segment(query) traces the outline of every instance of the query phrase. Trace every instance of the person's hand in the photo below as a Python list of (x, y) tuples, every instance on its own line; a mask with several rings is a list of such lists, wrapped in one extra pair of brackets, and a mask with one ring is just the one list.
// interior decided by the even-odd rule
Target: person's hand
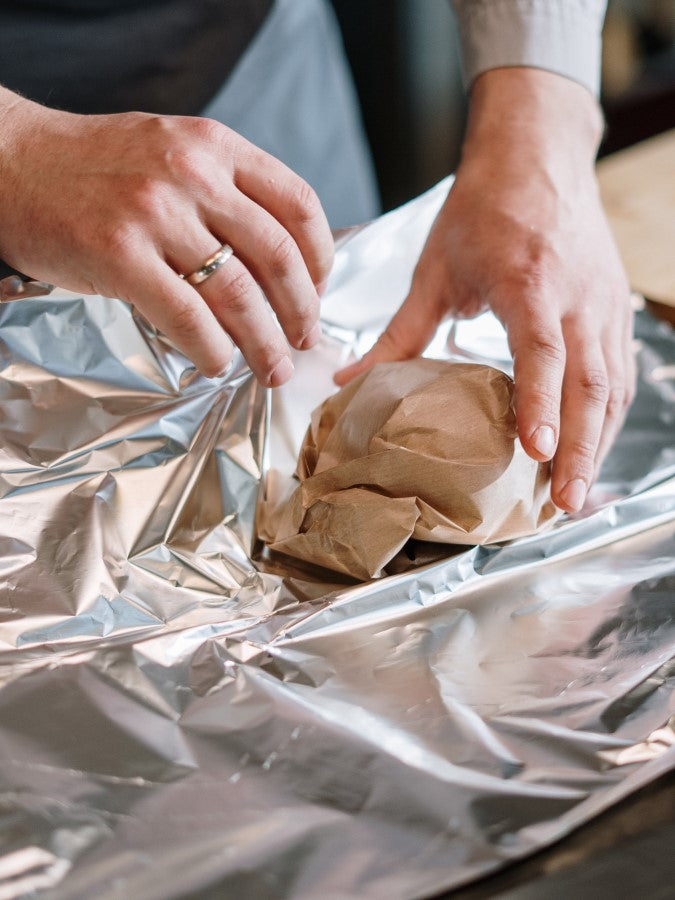
[(531, 69), (504, 69), (487, 72), (474, 85), (468, 135), (454, 185), (432, 229), (417, 266), (408, 297), (374, 347), (362, 360), (336, 374), (336, 383), (343, 384), (378, 361), (409, 358), (423, 352), (444, 316), (468, 317), (490, 307), (505, 327), (514, 361), (515, 409), (519, 436), (527, 453), (539, 462), (553, 458), (552, 497), (557, 506), (572, 512), (580, 509), (600, 464), (620, 427), (633, 394), (632, 315), (627, 281), (599, 201), (593, 166), (601, 125), (600, 113), (591, 95), (581, 86), (558, 75)]
[[(47, 109), (0, 89), (0, 258), (31, 277), (79, 292), (101, 294), (131, 302), (209, 377), (224, 372), (232, 357), (232, 341), (240, 348), (256, 376), (265, 385), (277, 386), (289, 379), (293, 371), (287, 339), (294, 348), (306, 349), (318, 340), (319, 288), (330, 271), (334, 245), (324, 213), (313, 190), (289, 169), (224, 126), (210, 120), (184, 117), (161, 117), (138, 113), (103, 116), (79, 116)], [(226, 242), (236, 254), (198, 287), (178, 278), (194, 272)], [(283, 334), (274, 322), (258, 284), (263, 290), (282, 327)]]

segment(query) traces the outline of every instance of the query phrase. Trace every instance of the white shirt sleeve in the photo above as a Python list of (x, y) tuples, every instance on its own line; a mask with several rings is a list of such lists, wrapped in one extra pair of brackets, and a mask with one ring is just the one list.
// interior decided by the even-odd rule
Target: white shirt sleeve
[(600, 85), (601, 33), (607, 0), (452, 0), (458, 23), (465, 81), (468, 86), (482, 72), (499, 67), (528, 66), (545, 69), (570, 78), (580, 83), (597, 97)]

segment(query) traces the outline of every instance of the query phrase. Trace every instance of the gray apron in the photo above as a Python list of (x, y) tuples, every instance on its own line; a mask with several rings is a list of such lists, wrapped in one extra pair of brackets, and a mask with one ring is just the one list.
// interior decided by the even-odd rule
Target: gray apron
[(324, 0), (277, 0), (274, 7), (221, 90), (205, 108), (202, 114), (222, 122), (255, 144), (281, 160), (305, 179), (318, 193), (332, 227), (341, 227), (370, 220), (379, 213), (380, 207), (372, 162), (364, 134), (354, 88), (348, 68), (337, 23), (330, 7)]

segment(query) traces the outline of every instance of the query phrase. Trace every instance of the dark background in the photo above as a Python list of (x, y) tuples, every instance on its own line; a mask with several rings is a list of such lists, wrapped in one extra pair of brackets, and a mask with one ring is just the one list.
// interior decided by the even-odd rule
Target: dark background
[[(464, 125), (465, 101), (459, 71), (457, 37), (449, 0), (332, 0), (342, 29), (345, 46), (361, 100), (364, 121), (375, 159), (384, 207), (389, 209), (425, 190), (456, 167)], [(604, 31), (602, 104), (608, 126), (600, 155), (607, 154), (675, 126), (675, 0), (610, 0)]]

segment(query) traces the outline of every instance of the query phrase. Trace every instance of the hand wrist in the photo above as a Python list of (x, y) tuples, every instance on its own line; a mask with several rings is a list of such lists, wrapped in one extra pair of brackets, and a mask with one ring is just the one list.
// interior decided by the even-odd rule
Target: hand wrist
[(30, 135), (31, 130), (35, 127), (36, 118), (44, 112), (50, 112), (46, 108), (20, 95), (0, 86), (0, 178), (7, 177), (7, 172), (3, 170), (3, 161), (6, 165), (20, 153), (20, 148), (25, 135)]
[(576, 173), (585, 170), (591, 173), (602, 132), (603, 121), (599, 107), (590, 93), (580, 85), (566, 78), (544, 70), (514, 67), (488, 71), (477, 79), (472, 90), (469, 120), (462, 158), (462, 162), (500, 159), (500, 165), (538, 165), (544, 160), (573, 169)]

